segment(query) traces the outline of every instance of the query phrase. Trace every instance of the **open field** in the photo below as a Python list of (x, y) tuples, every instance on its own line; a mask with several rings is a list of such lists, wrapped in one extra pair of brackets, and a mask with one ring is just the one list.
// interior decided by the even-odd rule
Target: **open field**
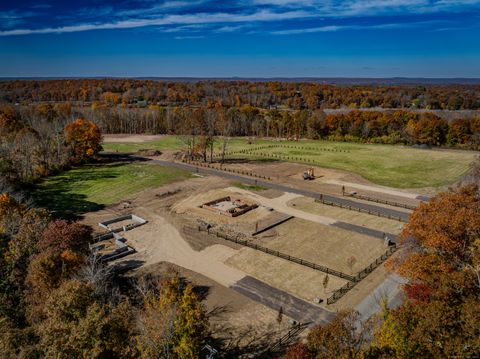
[(74, 215), (100, 209), (105, 205), (113, 204), (145, 189), (159, 186), (190, 177), (189, 173), (182, 170), (138, 163), (103, 163), (87, 165), (69, 170), (48, 178), (37, 186), (34, 196), (37, 203), (48, 208), (53, 211), (67, 213)]
[(402, 146), (363, 144), (322, 141), (285, 141), (257, 140), (252, 144), (248, 144), (246, 139), (236, 139), (231, 142), (229, 150), (236, 151), (254, 149), (259, 146), (277, 145), (281, 147), (270, 147), (257, 150), (247, 153), (237, 153), (227, 156), (231, 158), (239, 158), (262, 159), (268, 158), (294, 162), (302, 162), (322, 167), (343, 170), (355, 173), (372, 182), (391, 187), (404, 188), (438, 187), (453, 183), (468, 170), (470, 163), (475, 159), (475, 153), (471, 151), (448, 150), (438, 149), (416, 149)]
[(240, 189), (237, 192), (233, 186), (233, 190), (221, 189), (207, 191), (191, 195), (178, 202), (172, 206), (172, 210), (177, 214), (186, 215), (191, 219), (197, 219), (205, 223), (208, 223), (223, 231), (230, 231), (236, 233), (242, 233), (248, 236), (255, 231), (255, 224), (266, 220), (275, 215), (275, 211), (271, 211), (264, 206), (260, 206), (244, 214), (237, 217), (232, 217), (220, 214), (216, 211), (209, 210), (204, 208), (200, 208), (201, 204), (221, 198), (229, 196), (233, 199), (249, 200), (249, 203), (257, 203), (249, 196), (244, 196)]
[(118, 135), (107, 135), (104, 139), (103, 148), (107, 151), (115, 151), (129, 153), (133, 153), (143, 149), (152, 149), (161, 151), (164, 150), (178, 150), (184, 148), (185, 146), (178, 136), (160, 136), (161, 138), (155, 140), (151, 140), (152, 136), (148, 136), (134, 135), (130, 136)]
[(104, 143), (136, 143), (147, 142), (158, 141), (164, 139), (167, 135), (152, 135), (140, 134), (136, 135), (128, 134), (103, 134), (103, 139)]
[[(275, 161), (277, 160), (304, 163), (311, 165), (351, 172), (357, 174), (374, 183), (397, 188), (409, 188), (440, 187), (454, 183), (458, 178), (468, 170), (470, 163), (474, 160), (476, 153), (472, 151), (449, 150), (443, 149), (417, 149), (403, 146), (368, 144), (305, 140), (295, 141), (283, 141), (256, 139), (250, 144), (247, 138), (235, 138), (229, 141), (228, 152), (236, 152), (226, 157), (232, 159), (246, 158), (253, 160)], [(166, 136), (158, 140), (153, 141), (143, 140), (136, 135), (136, 143), (125, 137), (121, 138), (107, 138), (104, 144), (105, 150), (133, 153), (141, 149), (172, 150), (178, 150), (185, 147), (179, 137), (173, 136)], [(281, 147), (272, 147), (255, 150), (258, 146), (271, 146), (277, 144)], [(216, 151), (218, 155), (221, 145), (219, 140), (216, 144)], [(237, 153), (242, 150), (249, 150), (249, 153)]]

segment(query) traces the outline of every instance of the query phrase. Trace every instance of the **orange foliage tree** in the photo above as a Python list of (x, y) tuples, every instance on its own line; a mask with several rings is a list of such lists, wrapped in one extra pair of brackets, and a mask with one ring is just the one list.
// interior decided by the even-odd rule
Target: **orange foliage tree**
[(102, 138), (99, 128), (92, 122), (82, 119), (78, 119), (67, 125), (64, 130), (65, 140), (71, 147), (76, 161), (79, 162), (84, 162), (102, 150), (101, 142)]
[(31, 307), (29, 315), (32, 320), (37, 320), (41, 317), (44, 303), (42, 298), (47, 293), (56, 288), (65, 280), (69, 278), (85, 265), (86, 257), (88, 250), (88, 243), (92, 240), (90, 228), (78, 223), (72, 223), (62, 220), (57, 220), (50, 223), (43, 233), (37, 245), (39, 253), (30, 260), (26, 281), (28, 285), (28, 300)]
[(383, 324), (376, 335), (375, 344), (384, 353), (389, 353), (395, 357), (476, 357), (480, 352), (480, 203), (478, 187), (472, 185), (466, 187), (454, 189), (438, 195), (429, 202), (421, 205), (413, 212), (401, 235), (404, 249), (402, 253), (390, 263), (400, 274), (409, 280), (405, 290), (408, 299), (401, 307), (394, 310), (386, 310)]
[(332, 358), (354, 358), (359, 357), (364, 347), (368, 343), (371, 326), (371, 322), (367, 322), (361, 325), (359, 312), (351, 310), (342, 310), (337, 313), (335, 318), (328, 324), (324, 326), (318, 326), (312, 329), (308, 335), (307, 340), (307, 347), (311, 353), (311, 357), (320, 359), (323, 358), (327, 359)]

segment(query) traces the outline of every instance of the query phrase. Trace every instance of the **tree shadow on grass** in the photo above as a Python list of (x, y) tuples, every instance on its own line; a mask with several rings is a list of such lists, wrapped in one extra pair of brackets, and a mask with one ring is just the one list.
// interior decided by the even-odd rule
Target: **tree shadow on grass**
[[(120, 159), (116, 157), (114, 158), (102, 158), (99, 162), (86, 165), (62, 172), (49, 178), (42, 183), (36, 186), (32, 193), (32, 197), (37, 206), (48, 209), (56, 218), (73, 219), (79, 219), (83, 213), (97, 211), (103, 209), (105, 205), (87, 199), (86, 195), (73, 192), (76, 187), (82, 185), (87, 181), (98, 182), (118, 177), (119, 173), (115, 169), (132, 163), (132, 158), (126, 157)], [(113, 160), (117, 161), (112, 163)]]

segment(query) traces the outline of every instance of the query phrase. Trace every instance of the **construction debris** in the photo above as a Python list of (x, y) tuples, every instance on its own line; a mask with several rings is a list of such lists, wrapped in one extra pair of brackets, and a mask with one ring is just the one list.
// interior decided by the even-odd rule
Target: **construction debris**
[(201, 207), (218, 213), (219, 214), (228, 216), (232, 217), (236, 217), (241, 215), (258, 207), (258, 204), (254, 203), (248, 203), (242, 199), (233, 199), (229, 196), (227, 196), (202, 204)]
[[(135, 252), (135, 249), (126, 244), (127, 239), (120, 235), (119, 232), (126, 232), (147, 223), (147, 220), (132, 214), (123, 216), (97, 223), (101, 227), (108, 230), (108, 232), (96, 238), (96, 243), (90, 245), (90, 250), (98, 253), (101, 261), (111, 261), (125, 256)], [(112, 227), (113, 224), (117, 224), (117, 227)]]

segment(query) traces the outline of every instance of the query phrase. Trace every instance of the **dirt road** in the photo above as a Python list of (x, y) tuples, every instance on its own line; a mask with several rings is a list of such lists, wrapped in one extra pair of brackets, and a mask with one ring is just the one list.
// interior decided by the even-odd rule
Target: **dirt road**
[(223, 245), (214, 245), (198, 252), (193, 250), (182, 237), (176, 228), (162, 217), (150, 212), (145, 209), (139, 208), (135, 211), (149, 219), (149, 225), (144, 226), (141, 231), (128, 231), (128, 237), (129, 241), (141, 256), (146, 265), (162, 262), (170, 262), (203, 275), (227, 287), (232, 285), (244, 277), (244, 273), (225, 264), (223, 262), (236, 253), (236, 250)]
[(294, 217), (325, 225), (328, 225), (354, 232), (382, 239), (386, 236), (393, 242), (396, 242), (397, 236), (392, 233), (388, 233), (373, 229), (341, 221), (331, 218), (310, 213), (296, 209), (287, 204), (293, 199), (302, 196), (297, 194), (288, 192), (281, 196), (272, 199), (264, 197), (255, 193), (235, 187), (225, 189), (233, 192), (242, 193), (247, 196), (254, 198), (256, 201), (264, 206), (272, 208), (276, 211), (290, 215)]

